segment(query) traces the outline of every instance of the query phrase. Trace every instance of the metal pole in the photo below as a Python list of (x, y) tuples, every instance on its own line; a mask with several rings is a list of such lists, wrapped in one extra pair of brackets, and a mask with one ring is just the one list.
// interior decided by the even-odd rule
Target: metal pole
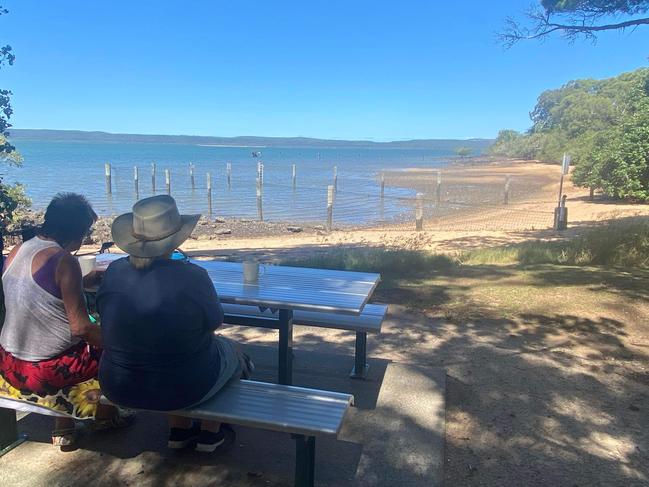
[(327, 222), (326, 227), (327, 231), (331, 231), (333, 223), (333, 213), (334, 191), (334, 185), (329, 185), (327, 189)]
[(134, 165), (134, 187), (135, 191), (136, 199), (139, 199), (139, 180), (138, 167)]
[(108, 194), (112, 194), (111, 168), (111, 164), (109, 163), (105, 163), (105, 175), (106, 187), (106, 191)]
[(156, 190), (156, 164), (154, 161), (151, 165), (152, 173), (151, 173), (152, 193), (155, 194)]
[(258, 219), (263, 222), (263, 211), (262, 192), (262, 188), (260, 178), (257, 178), (256, 183), (256, 193), (257, 201)]
[(416, 209), (415, 213), (416, 221), (416, 230), (419, 231), (423, 230), (423, 193), (417, 193), (416, 198)]
[(192, 191), (196, 190), (195, 189), (194, 167), (194, 165), (193, 163), (189, 163), (189, 170), (191, 186)]
[(292, 164), (292, 189), (295, 190), (296, 188), (296, 164)]
[(337, 166), (334, 166), (333, 171), (333, 184), (334, 192), (337, 192), (337, 186), (338, 174), (338, 170)]
[(171, 182), (170, 171), (169, 169), (165, 169), (165, 181), (167, 194), (170, 195), (171, 193)]
[(227, 182), (228, 190), (232, 189), (231, 188), (231, 177), (232, 167), (230, 162), (229, 161), (226, 165)]
[(278, 380), (279, 384), (292, 385), (292, 357), (293, 353), (292, 349), (293, 345), (293, 311), (289, 310), (279, 309), (279, 349)]
[(561, 207), (562, 193), (563, 189), (564, 175), (568, 173), (569, 167), (571, 160), (571, 156), (565, 153), (564, 152), (562, 163), (562, 167), (560, 181), (560, 186), (559, 191), (557, 208)]
[(211, 174), (209, 171), (206, 175), (207, 194), (208, 202), (208, 214), (211, 218), (212, 214), (212, 185)]

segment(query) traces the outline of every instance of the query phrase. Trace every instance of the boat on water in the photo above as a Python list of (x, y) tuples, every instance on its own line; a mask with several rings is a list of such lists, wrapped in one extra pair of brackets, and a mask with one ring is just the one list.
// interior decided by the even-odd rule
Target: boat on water
[(256, 158), (260, 157), (261, 156), (261, 152), (259, 151), (252, 151), (251, 153), (251, 157)]

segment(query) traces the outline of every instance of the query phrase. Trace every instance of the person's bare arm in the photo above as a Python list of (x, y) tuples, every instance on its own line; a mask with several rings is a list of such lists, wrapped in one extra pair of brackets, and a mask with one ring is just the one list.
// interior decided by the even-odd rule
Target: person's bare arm
[(16, 244), (12, 249), (6, 258), (4, 262), (4, 268), (2, 271), (3, 273), (5, 268), (6, 269), (12, 261), (17, 253), (18, 249), (20, 248), (21, 244)]
[(57, 279), (61, 292), (72, 335), (81, 338), (93, 346), (101, 347), (101, 335), (99, 326), (90, 322), (83, 293), (81, 270), (78, 261), (72, 255), (66, 254), (60, 259), (57, 269)]

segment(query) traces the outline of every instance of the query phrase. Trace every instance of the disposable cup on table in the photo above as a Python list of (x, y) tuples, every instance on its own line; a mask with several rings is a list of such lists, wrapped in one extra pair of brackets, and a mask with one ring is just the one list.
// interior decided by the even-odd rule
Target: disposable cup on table
[(79, 263), (81, 268), (82, 276), (84, 276), (95, 270), (97, 263), (96, 256), (92, 255), (85, 255), (77, 257)]
[(263, 267), (260, 266), (259, 262), (252, 260), (248, 260), (243, 262), (243, 279), (245, 284), (257, 284), (259, 280), (260, 275), (263, 275), (264, 271)]

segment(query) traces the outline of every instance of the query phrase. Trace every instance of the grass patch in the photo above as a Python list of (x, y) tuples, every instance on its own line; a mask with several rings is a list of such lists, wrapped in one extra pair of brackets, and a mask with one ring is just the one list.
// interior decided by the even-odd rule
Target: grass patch
[(415, 278), (429, 275), (438, 271), (447, 270), (456, 266), (456, 261), (449, 256), (411, 250), (398, 250), (381, 248), (353, 249), (338, 248), (327, 252), (308, 257), (286, 261), (282, 264), (294, 266), (380, 273), (384, 282), (389, 282), (395, 279), (408, 278)]
[(541, 264), (618, 266), (622, 267), (649, 268), (649, 222), (645, 219), (632, 219), (627, 221), (613, 222), (588, 231), (581, 236), (565, 241), (555, 242), (533, 241), (501, 247), (474, 250), (462, 254), (458, 259), (464, 264), (470, 265), (493, 264), (522, 264), (526, 265)]

